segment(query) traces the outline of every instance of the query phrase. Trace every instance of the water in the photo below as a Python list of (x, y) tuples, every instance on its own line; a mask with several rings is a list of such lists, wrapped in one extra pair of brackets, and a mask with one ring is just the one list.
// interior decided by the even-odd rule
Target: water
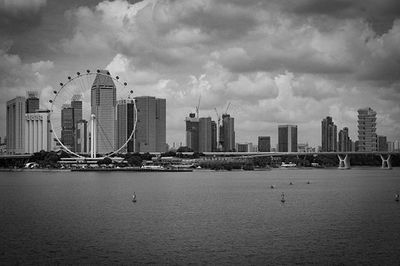
[[(174, 173), (106, 172), (24, 172), (0, 173), (1, 242), (0, 264), (185, 264), (323, 264), (354, 264), (391, 265), (400, 263), (400, 203), (394, 201), (394, 194), (400, 192), (400, 169), (386, 170), (369, 168), (365, 169), (340, 170), (332, 169), (251, 171)], [(285, 193), (286, 203), (280, 203), (281, 192)], [(137, 203), (131, 201), (133, 191), (137, 196)]]

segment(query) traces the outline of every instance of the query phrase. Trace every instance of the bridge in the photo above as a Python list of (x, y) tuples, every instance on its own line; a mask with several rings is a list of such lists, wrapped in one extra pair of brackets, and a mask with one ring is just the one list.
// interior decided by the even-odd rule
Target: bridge
[(357, 151), (358, 152), (350, 151), (347, 152), (203, 152), (204, 155), (210, 157), (220, 156), (233, 157), (238, 157), (238, 156), (251, 158), (260, 157), (288, 156), (313, 156), (315, 157), (319, 155), (336, 155), (339, 160), (339, 169), (351, 169), (350, 160), (351, 155), (368, 155), (379, 156), (382, 161), (382, 169), (392, 169), (391, 160), (392, 155), (400, 155), (399, 151), (394, 152), (380, 151), (373, 151), (369, 152)]

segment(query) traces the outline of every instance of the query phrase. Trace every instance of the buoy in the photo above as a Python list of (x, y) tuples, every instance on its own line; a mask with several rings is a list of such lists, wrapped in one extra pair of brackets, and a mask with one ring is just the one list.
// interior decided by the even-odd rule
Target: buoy
[(133, 193), (132, 198), (132, 202), (136, 202), (137, 200), (136, 199), (136, 195), (137, 194)]

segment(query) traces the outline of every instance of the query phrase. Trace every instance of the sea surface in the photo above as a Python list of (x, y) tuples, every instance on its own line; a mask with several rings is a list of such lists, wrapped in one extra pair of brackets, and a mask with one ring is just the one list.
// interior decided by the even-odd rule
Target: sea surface
[[(347, 170), (327, 169), (275, 169), (268, 171), (197, 171), (190, 173), (118, 172), (0, 172), (0, 264), (34, 264), (38, 265), (55, 264), (163, 264), (184, 265), (191, 264), (280, 265), (284, 264), (351, 265), (400, 265), (400, 202), (394, 201), (394, 194), (400, 192), (400, 169), (386, 170), (370, 167)], [(137, 196), (137, 203), (131, 201), (134, 191)], [(286, 203), (281, 202), (282, 191), (285, 195)]]

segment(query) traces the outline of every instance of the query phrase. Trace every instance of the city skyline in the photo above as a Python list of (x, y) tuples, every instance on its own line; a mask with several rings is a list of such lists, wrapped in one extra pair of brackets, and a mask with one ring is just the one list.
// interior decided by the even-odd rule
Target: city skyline
[[(51, 1), (41, 0), (32, 2), (0, 2), (1, 23), (0, 33), (0, 109), (6, 110), (7, 101), (17, 96), (25, 96), (26, 91), (39, 91), (40, 109), (48, 109), (47, 102), (53, 90), (71, 74), (88, 69), (108, 69), (112, 74), (122, 76), (134, 90), (134, 96), (153, 95), (167, 100), (167, 144), (184, 143), (185, 133), (184, 115), (195, 111), (200, 94), (202, 98), (199, 110), (202, 117), (210, 116), (216, 122), (214, 109), (223, 110), (231, 101), (230, 115), (235, 118), (236, 142), (256, 142), (259, 136), (271, 136), (271, 148), (276, 146), (278, 138), (276, 127), (280, 124), (298, 124), (298, 143), (308, 143), (313, 146), (321, 145), (320, 120), (328, 116), (333, 117), (338, 130), (347, 127), (351, 140), (357, 140), (357, 109), (370, 107), (377, 112), (377, 135), (386, 136), (388, 141), (400, 140), (400, 95), (398, 85), (400, 81), (399, 53), (400, 31), (399, 9), (396, 1), (371, 1), (353, 2), (331, 1), (324, 6), (309, 0), (289, 4), (278, 1), (259, 2), (217, 1), (141, 1), (136, 3), (124, 1)], [(5, 125), (6, 111), (0, 113), (0, 122)], [(1, 127), (0, 136), (6, 136), (5, 127)]]

